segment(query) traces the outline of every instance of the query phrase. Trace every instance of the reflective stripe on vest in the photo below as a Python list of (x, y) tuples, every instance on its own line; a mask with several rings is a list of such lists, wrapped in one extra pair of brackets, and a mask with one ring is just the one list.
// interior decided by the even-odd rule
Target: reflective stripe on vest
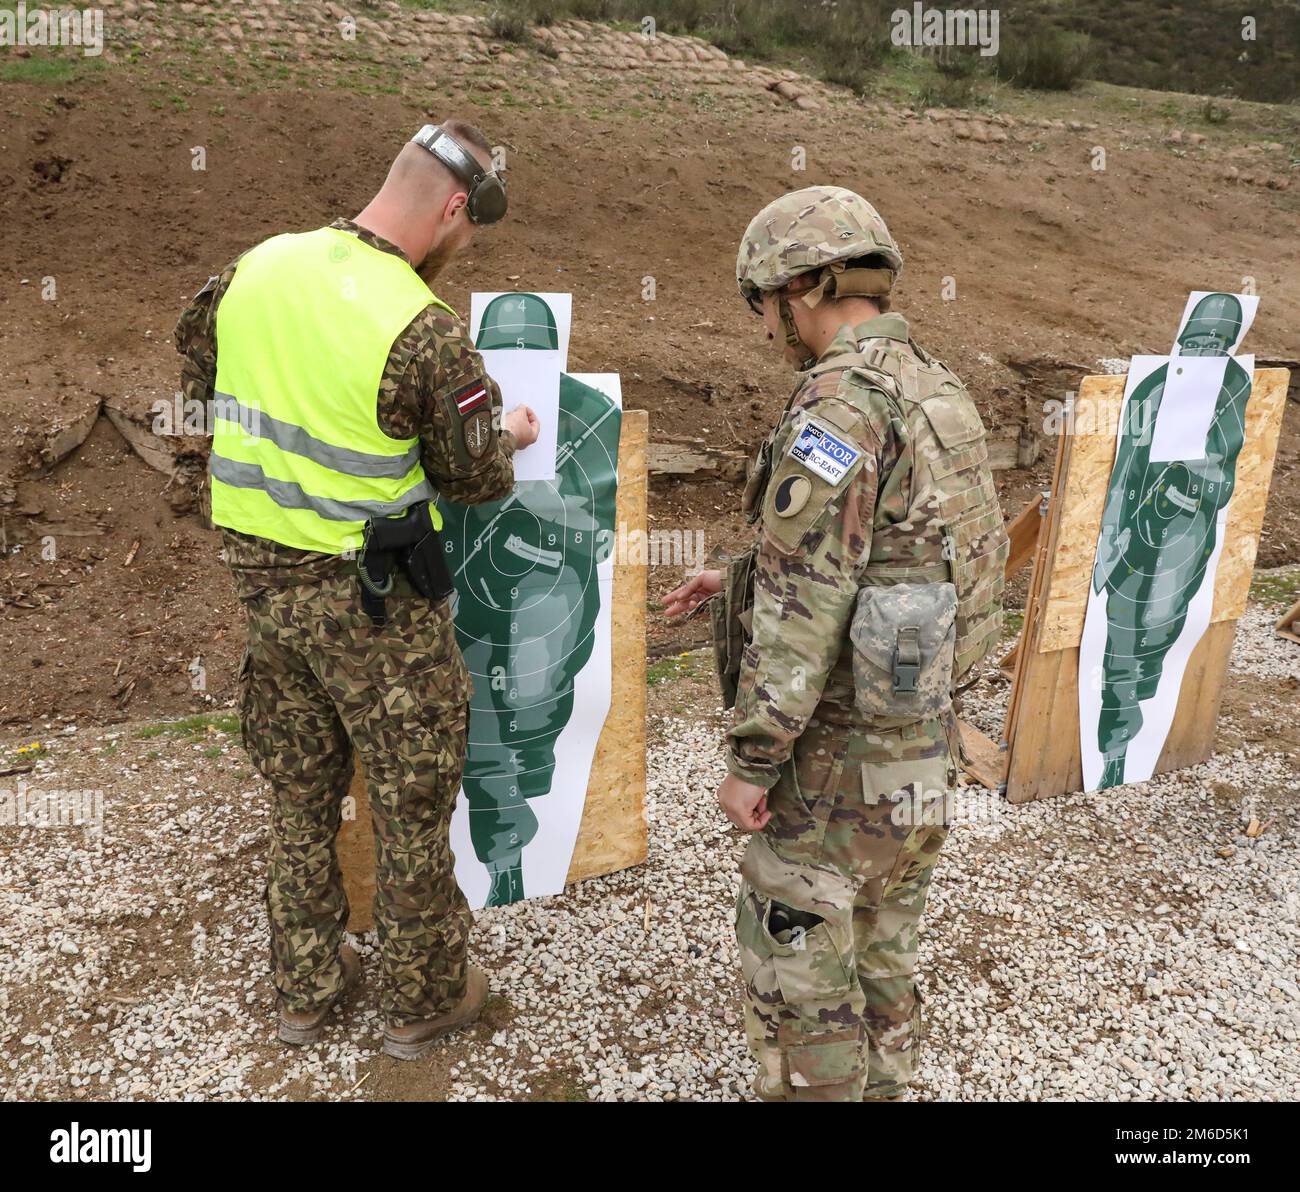
[(435, 494), (421, 467), (419, 438), (394, 439), (377, 424), (377, 392), (394, 342), (420, 311), (433, 302), (447, 310), (404, 259), (372, 247), (342, 229), (326, 228), (314, 232), (273, 237), (244, 255), (217, 310), (218, 371), (213, 406), (213, 440), (210, 467), (213, 524), (301, 549), (336, 554), (360, 547), (364, 522), (371, 517), (395, 515)]

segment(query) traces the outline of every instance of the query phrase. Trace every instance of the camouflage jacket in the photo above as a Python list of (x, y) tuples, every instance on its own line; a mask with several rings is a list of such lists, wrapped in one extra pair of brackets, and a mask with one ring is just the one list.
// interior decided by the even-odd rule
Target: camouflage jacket
[[(446, 499), (469, 504), (501, 498), (512, 489), (514, 440), (510, 431), (498, 430), (502, 405), (499, 389), (488, 375), (462, 321), (433, 304), (416, 316), (395, 342), (381, 378), (376, 405), (378, 426), (392, 438), (420, 438), (422, 465), (429, 481)], [(290, 586), (319, 579), (343, 566), (339, 556), (305, 551), (223, 529), (223, 555), (235, 578), (240, 597), (245, 600), (264, 588)], [(238, 259), (201, 289), (180, 317), (173, 338), (182, 357), (182, 391), (186, 403), (211, 401), (217, 373), (216, 310), (237, 269)], [(494, 436), (486, 449), (471, 455), (453, 395), (475, 379), (485, 382), (492, 401)], [(342, 218), (331, 226), (350, 232), (372, 247), (404, 257), (399, 247), (350, 221)]]
[[(812, 716), (831, 723), (861, 724), (855, 709), (850, 626), (864, 570), (872, 556), (874, 526), (906, 523), (912, 495), (908, 426), (892, 400), (860, 373), (839, 369), (819, 372), (814, 365), (801, 380), (768, 444), (772, 469), (765, 485), (753, 495), (750, 516), (760, 523), (755, 564), (751, 638), (743, 657), (733, 726), (728, 734), (728, 770), (742, 780), (771, 788)], [(903, 317), (890, 313), (841, 330), (818, 361), (856, 351), (859, 341), (877, 336), (899, 341), (906, 352), (909, 332)], [(820, 474), (790, 452), (809, 454), (801, 429), (809, 420), (839, 444), (809, 461), (823, 464)], [(943, 559), (942, 533), (915, 535), (914, 559), (925, 564)]]

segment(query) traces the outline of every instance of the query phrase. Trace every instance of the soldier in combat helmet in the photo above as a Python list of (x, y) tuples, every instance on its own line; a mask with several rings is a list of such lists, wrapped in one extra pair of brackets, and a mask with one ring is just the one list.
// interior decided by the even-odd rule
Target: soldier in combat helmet
[(747, 1038), (758, 1067), (753, 1090), (762, 1101), (900, 1099), (915, 1075), (920, 1014), (915, 978), (918, 931), (933, 866), (947, 834), (947, 800), (957, 778), (958, 741), (952, 695), (998, 639), (1007, 542), (977, 411), (957, 376), (911, 341), (906, 320), (890, 310), (890, 295), (903, 258), (879, 214), (859, 194), (819, 185), (787, 194), (760, 211), (743, 235), (737, 265), (738, 287), (798, 375), (795, 388), (750, 474), (743, 505), (758, 542), (721, 570), (705, 570), (666, 597), (665, 615), (680, 615), (713, 598), (715, 641), (724, 696), (735, 693), (735, 716), (726, 741), (727, 774), (716, 795), (729, 820), (751, 836), (743, 861), (736, 922), (744, 982)]

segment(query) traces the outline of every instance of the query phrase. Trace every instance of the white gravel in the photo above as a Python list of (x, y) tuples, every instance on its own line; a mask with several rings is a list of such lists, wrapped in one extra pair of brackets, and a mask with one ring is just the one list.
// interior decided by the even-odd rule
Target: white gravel
[[(962, 793), (959, 822), (937, 868), (922, 955), (929, 1030), (918, 1097), (929, 1099), (1289, 1099), (1300, 1095), (1300, 1001), (1296, 984), (1300, 897), (1294, 813), (1298, 764), (1262, 740), (1189, 771), (1106, 793), (1014, 807), (982, 790)], [(199, 742), (82, 730), (50, 740), (50, 753), (26, 779), (33, 788), (104, 784), (104, 830), (0, 828), (0, 1090), (5, 1098), (368, 1098), (401, 1066), (376, 1054), (381, 1029), (371, 996), (330, 1025), (322, 1045), (296, 1052), (274, 1044), (261, 879), (267, 820), (264, 796), (237, 744), (219, 733)], [(496, 1034), (463, 1035), (439, 1052), (444, 1091), (458, 1101), (548, 1096), (603, 1100), (733, 1100), (744, 1096), (751, 1068), (743, 1042), (732, 922), (736, 864), (741, 845), (711, 801), (720, 774), (719, 717), (693, 719), (652, 717), (649, 807), (652, 852), (645, 867), (579, 885), (563, 896), (480, 913), (474, 948), (500, 998)], [(1251, 675), (1295, 677), (1300, 648), (1273, 636), (1268, 610), (1244, 619), (1233, 664)], [(969, 710), (987, 731), (999, 725), (1005, 684), (971, 701)]]

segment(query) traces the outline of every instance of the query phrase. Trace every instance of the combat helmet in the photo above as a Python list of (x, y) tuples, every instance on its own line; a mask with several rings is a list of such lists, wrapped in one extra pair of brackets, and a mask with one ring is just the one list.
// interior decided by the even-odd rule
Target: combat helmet
[(1178, 337), (1180, 354), (1188, 356), (1226, 356), (1239, 335), (1243, 320), (1241, 303), (1235, 295), (1224, 293), (1211, 293), (1201, 299), (1193, 309)]
[(525, 293), (499, 295), (491, 301), (484, 312), (476, 344), (478, 350), (501, 349), (521, 349), (558, 350), (558, 334), (554, 316), (546, 302), (537, 295)]
[[(883, 219), (872, 205), (855, 192), (836, 186), (814, 186), (790, 192), (773, 201), (753, 218), (740, 241), (736, 270), (738, 288), (753, 310), (760, 313), (763, 292), (777, 293), (787, 345), (801, 346), (786, 297), (794, 292), (810, 308), (826, 297), (864, 296), (879, 297), (890, 293), (904, 260)], [(883, 268), (849, 267), (849, 262), (875, 256), (883, 260)]]

